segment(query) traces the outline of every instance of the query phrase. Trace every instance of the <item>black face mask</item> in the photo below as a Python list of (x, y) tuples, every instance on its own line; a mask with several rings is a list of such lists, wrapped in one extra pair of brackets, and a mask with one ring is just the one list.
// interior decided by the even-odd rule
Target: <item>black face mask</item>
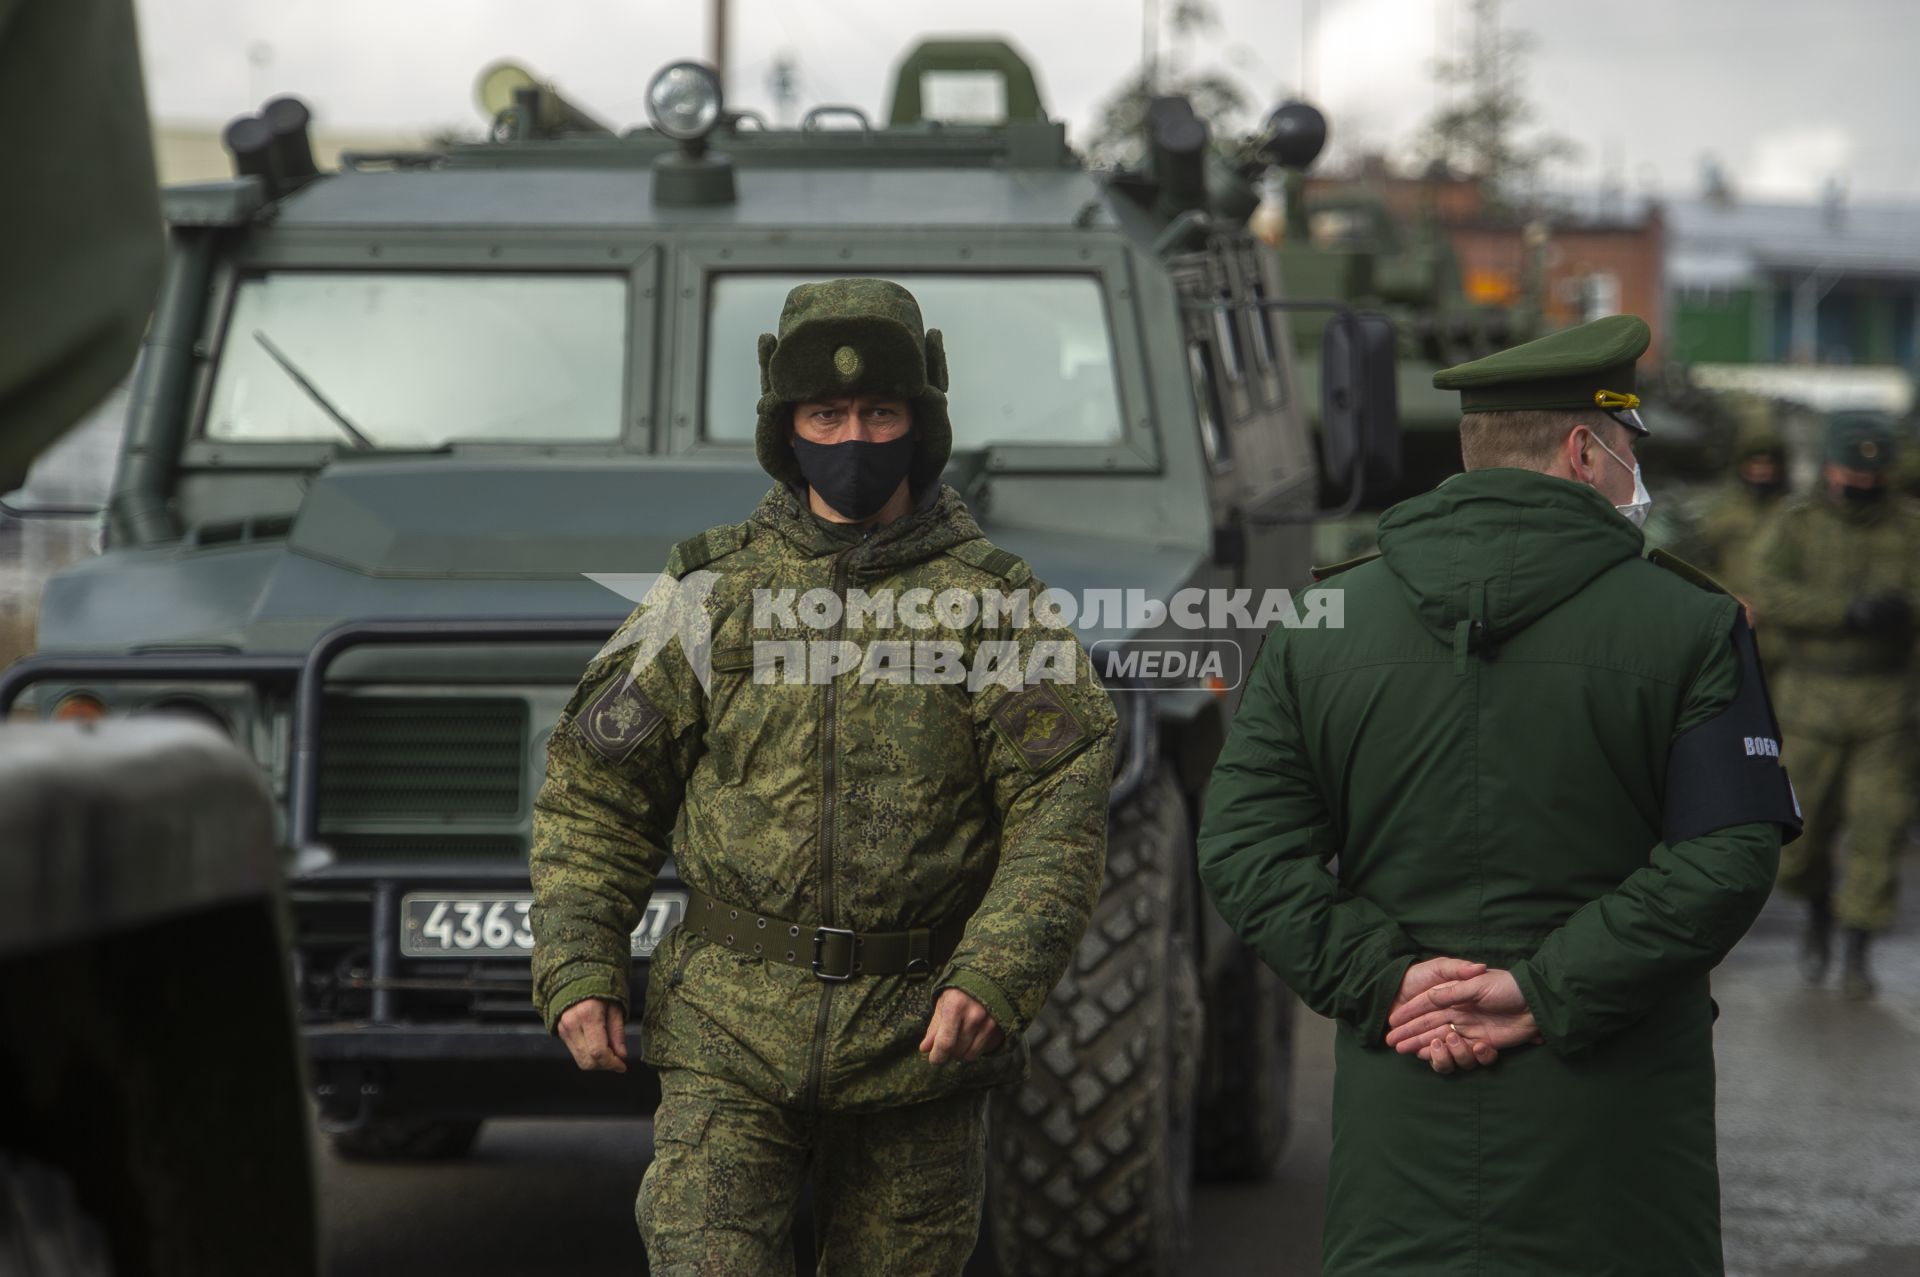
[(1764, 481), (1748, 480), (1742, 481), (1753, 496), (1765, 499), (1777, 496), (1785, 491), (1786, 483), (1784, 479), (1778, 478)]
[(911, 433), (883, 443), (853, 440), (831, 445), (816, 444), (794, 435), (792, 442), (799, 468), (806, 483), (834, 510), (849, 520), (864, 520), (880, 510), (906, 477), (913, 458), (914, 440)]
[(1843, 485), (1840, 490), (1846, 503), (1851, 508), (1867, 508), (1878, 504), (1886, 497), (1888, 490), (1885, 485), (1865, 486)]

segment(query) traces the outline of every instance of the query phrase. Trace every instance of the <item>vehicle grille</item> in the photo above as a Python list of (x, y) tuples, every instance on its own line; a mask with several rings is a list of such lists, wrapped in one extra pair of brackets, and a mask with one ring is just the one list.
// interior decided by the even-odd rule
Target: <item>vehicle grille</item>
[(518, 699), (477, 699), (334, 696), (327, 698), (322, 724), (319, 816), (323, 831), (329, 821), (434, 817), (453, 819), (515, 816), (521, 809), (528, 712)]
[(401, 833), (343, 833), (328, 836), (323, 840), (341, 861), (441, 861), (471, 859), (486, 860), (525, 859), (525, 848), (522, 838), (508, 835), (416, 835)]

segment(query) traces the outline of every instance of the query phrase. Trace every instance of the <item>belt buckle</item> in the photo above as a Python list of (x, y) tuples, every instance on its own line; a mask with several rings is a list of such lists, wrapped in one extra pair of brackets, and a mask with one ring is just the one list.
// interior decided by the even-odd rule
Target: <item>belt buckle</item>
[[(854, 959), (856, 933), (850, 929), (818, 926), (813, 937), (813, 956), (810, 969), (817, 979), (831, 983), (849, 982), (853, 977), (852, 967)], [(847, 954), (847, 971), (836, 974), (823, 971), (821, 965), (822, 947), (830, 936), (845, 938)]]

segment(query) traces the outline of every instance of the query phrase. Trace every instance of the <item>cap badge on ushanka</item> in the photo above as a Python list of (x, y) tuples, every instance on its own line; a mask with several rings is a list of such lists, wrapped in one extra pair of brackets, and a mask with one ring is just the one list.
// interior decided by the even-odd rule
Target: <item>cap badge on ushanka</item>
[(852, 382), (859, 377), (863, 365), (859, 352), (851, 345), (842, 345), (833, 353), (832, 360), (836, 375), (842, 383)]

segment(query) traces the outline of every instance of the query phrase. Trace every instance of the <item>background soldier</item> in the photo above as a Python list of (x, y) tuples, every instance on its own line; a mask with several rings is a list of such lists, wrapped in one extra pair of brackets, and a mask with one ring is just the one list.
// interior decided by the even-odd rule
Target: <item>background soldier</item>
[[(712, 637), (712, 685), (704, 691), (679, 644), (640, 664), (629, 647), (658, 621), (645, 603), (587, 671), (552, 737), (532, 846), (535, 1002), (584, 1067), (624, 1071), (629, 938), (670, 845), (691, 896), (688, 919), (655, 952), (646, 996), (642, 1059), (662, 1072), (654, 1155), (638, 1196), (637, 1218), (656, 1277), (789, 1272), (796, 1197), (811, 1166), (822, 1268), (840, 1274), (958, 1274), (977, 1240), (984, 1173), (984, 1088), (1019, 1080), (1027, 1059), (1019, 1038), (1062, 973), (1089, 919), (1102, 876), (1115, 711), (1070, 632), (1006, 620), (909, 626), (906, 607), (872, 625), (808, 630), (792, 617), (756, 620), (755, 591), (927, 592), (1040, 591), (1023, 561), (987, 543), (958, 494), (938, 482), (951, 448), (943, 344), (905, 288), (871, 278), (799, 286), (788, 296), (776, 335), (762, 336), (757, 456), (777, 482), (747, 522), (714, 528), (674, 549), (669, 578), (712, 573), (698, 628)], [(1016, 645), (1022, 661), (1043, 641), (1065, 650), (1072, 681), (978, 685), (844, 673), (817, 686), (756, 677), (755, 645), (847, 637), (865, 645), (953, 643), (970, 669), (986, 641)]]
[(1703, 507), (1689, 559), (1737, 596), (1746, 599), (1752, 591), (1752, 558), (1763, 522), (1777, 509), (1779, 498), (1788, 491), (1787, 452), (1772, 402), (1757, 396), (1740, 395), (1733, 408), (1738, 417), (1732, 461), (1734, 471), (1727, 481), (1715, 487)]
[[(1910, 815), (1911, 688), (1916, 589), (1920, 589), (1920, 510), (1893, 492), (1888, 481), (1897, 456), (1892, 425), (1878, 414), (1837, 414), (1828, 422), (1823, 490), (1791, 501), (1767, 529), (1757, 554), (1756, 623), (1783, 635), (1788, 648), (1777, 700), (1792, 772), (1806, 815), (1807, 837), (1782, 855), (1780, 885), (1810, 903), (1801, 964), (1808, 981), (1821, 982), (1827, 974), (1834, 920), (1847, 930), (1842, 986), (1848, 996), (1869, 997), (1874, 988), (1868, 964), (1869, 937), (1893, 924), (1897, 858)], [(1841, 830), (1847, 834), (1848, 862), (1835, 895), (1832, 850)]]
[(1435, 386), (1461, 391), (1463, 473), (1381, 517), (1379, 559), (1343, 571), (1345, 628), (1270, 632), (1211, 783), (1198, 843), (1202, 878), (1224, 916), (1315, 1010), (1338, 1019), (1333, 1152), (1323, 1258), (1327, 1275), (1720, 1271), (1709, 973), (1749, 926), (1772, 886), (1782, 825), (1793, 822), (1790, 794), (1768, 741), (1776, 735), (1742, 608), (1689, 569), (1664, 570), (1641, 556), (1646, 499), (1632, 447), (1645, 431), (1634, 408), (1634, 364), (1650, 339), (1643, 321), (1619, 315), (1439, 373)]

